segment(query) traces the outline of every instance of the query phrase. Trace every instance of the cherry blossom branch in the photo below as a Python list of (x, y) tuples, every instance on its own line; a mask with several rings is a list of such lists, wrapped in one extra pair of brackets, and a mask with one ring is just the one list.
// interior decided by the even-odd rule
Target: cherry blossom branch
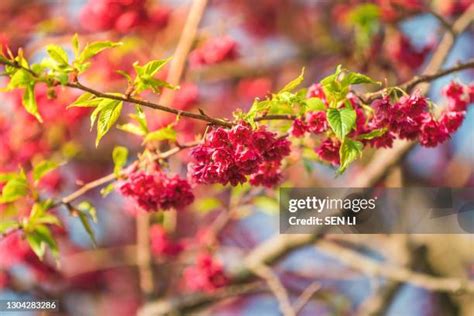
[[(113, 181), (117, 179), (116, 174), (112, 173), (88, 183), (84, 185), (79, 189), (64, 197), (54, 204), (56, 205), (61, 204), (68, 204), (72, 202), (91, 190), (106, 184)], [(188, 143), (184, 144), (181, 144), (165, 152), (155, 155), (151, 158), (155, 161), (168, 158), (176, 154), (182, 150), (193, 147), (199, 144), (202, 141), (196, 141)], [(129, 167), (132, 167), (138, 164), (138, 161), (134, 161)]]
[[(241, 282), (251, 278), (251, 267), (263, 264), (270, 264), (283, 257), (292, 251), (299, 248), (310, 244), (319, 238), (319, 234), (294, 235), (277, 235), (269, 239), (258, 246), (246, 257), (244, 266), (234, 279), (234, 282)], [(355, 187), (369, 187), (374, 185), (380, 181), (391, 169), (395, 165), (399, 162), (414, 145), (414, 143), (404, 142), (397, 142), (391, 150), (383, 151), (371, 163), (351, 185)], [(427, 80), (426, 83), (439, 77), (431, 74), (438, 73), (448, 54), (451, 50), (458, 34), (462, 33), (469, 25), (474, 18), (474, 5), (471, 5), (458, 19), (453, 25), (454, 32), (447, 32), (444, 36), (424, 72), (422, 76), (431, 76), (421, 81)], [(470, 284), (467, 287), (457, 279), (440, 279), (442, 286), (436, 287), (437, 278), (418, 274), (414, 275), (404, 270), (400, 271), (396, 270), (393, 279), (410, 283), (410, 277), (414, 276), (418, 285), (427, 285), (429, 289), (449, 291), (463, 289), (473, 290)], [(421, 93), (426, 93), (428, 86), (425, 86)], [(452, 73), (445, 70), (445, 74)], [(385, 277), (390, 277), (389, 272)], [(175, 310), (181, 310), (179, 307)]]
[[(139, 105), (156, 110), (173, 114), (177, 116), (189, 118), (206, 122), (212, 125), (227, 127), (232, 127), (234, 123), (225, 119), (211, 117), (203, 113), (196, 113), (188, 111), (179, 110), (171, 107), (145, 100), (130, 96), (105, 93), (89, 87), (77, 81), (65, 83), (65, 86), (87, 92), (97, 97), (111, 99)], [(416, 86), (421, 83), (425, 83), (433, 81), (447, 75), (467, 69), (474, 68), (474, 60), (469, 60), (468, 62), (459, 64), (441, 71), (431, 71), (423, 75), (417, 76), (410, 80), (400, 85), (401, 88), (410, 91)], [(298, 116), (283, 114), (267, 114), (254, 118), (255, 121), (284, 120), (294, 120)], [(382, 96), (386, 93), (386, 88), (373, 92), (367, 93), (361, 98), (364, 103), (369, 103), (373, 100)], [(28, 68), (23, 67), (13, 62), (4, 60), (0, 60), (0, 64), (3, 64), (26, 70), (34, 76), (38, 77), (40, 76)]]
[[(384, 178), (394, 165), (398, 164), (416, 144), (415, 142), (401, 141), (399, 140), (395, 142), (393, 147), (385, 150), (379, 150), (370, 163), (364, 169), (361, 174), (352, 184), (355, 187), (370, 187), (374, 185)], [(426, 68), (421, 76), (422, 77), (428, 78), (426, 82), (422, 80), (418, 83), (424, 83), (425, 85), (419, 89), (421, 94), (425, 94), (428, 90), (430, 80), (437, 78), (434, 74), (440, 72), (440, 69), (452, 48), (458, 35), (462, 33), (474, 20), (474, 5), (471, 5), (458, 19), (453, 25), (454, 32), (446, 32), (438, 46)], [(413, 89), (419, 85), (411, 85)]]

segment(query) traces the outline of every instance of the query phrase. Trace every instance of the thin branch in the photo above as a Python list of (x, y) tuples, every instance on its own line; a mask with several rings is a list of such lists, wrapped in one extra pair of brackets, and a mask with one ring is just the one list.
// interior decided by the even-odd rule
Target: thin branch
[(429, 275), (412, 271), (406, 268), (391, 265), (386, 262), (381, 262), (360, 254), (352, 250), (335, 244), (331, 242), (321, 240), (317, 242), (316, 247), (347, 265), (370, 276), (377, 277), (383, 277), (398, 282), (407, 283), (429, 290), (438, 292), (459, 293), (474, 293), (474, 281), (469, 281), (468, 279), (436, 277)]
[[(63, 204), (68, 204), (80, 197), (91, 190), (103, 185), (104, 185), (117, 179), (116, 174), (112, 173), (88, 183), (84, 185), (79, 189), (64, 197), (54, 205)], [(193, 147), (199, 144), (202, 141), (198, 141), (192, 142), (186, 144), (182, 144), (167, 151), (156, 155), (151, 158), (156, 161), (163, 159), (166, 159), (176, 154), (182, 150)], [(138, 161), (134, 161), (128, 168), (138, 165)]]
[[(227, 127), (231, 127), (235, 124), (225, 119), (211, 117), (203, 114), (180, 110), (156, 103), (130, 96), (106, 93), (95, 90), (77, 81), (65, 83), (65, 86), (83, 91), (88, 92), (97, 97), (102, 98), (106, 98), (125, 102), (144, 106), (153, 109), (173, 114), (177, 116), (185, 117), (206, 122), (212, 125)], [(409, 91), (419, 84), (433, 81), (449, 74), (467, 69), (474, 68), (474, 60), (469, 60), (468, 62), (459, 64), (441, 71), (430, 71), (421, 76), (417, 76), (410, 80), (400, 85), (400, 87)], [(255, 118), (255, 121), (284, 120), (293, 120), (298, 117), (294, 115), (276, 114), (267, 114)], [(361, 97), (365, 104), (370, 102), (386, 93), (386, 89), (382, 89), (377, 91), (365, 94), (364, 97)], [(28, 68), (23, 67), (13, 62), (4, 60), (0, 60), (0, 64), (3, 64), (26, 70), (34, 76), (38, 77), (40, 76)]]
[(136, 244), (136, 253), (139, 277), (139, 283), (141, 291), (146, 297), (151, 297), (154, 291), (153, 275), (151, 254), (149, 230), (150, 214), (145, 213), (143, 214), (139, 214), (136, 218), (136, 233), (137, 237)]
[(321, 284), (318, 282), (313, 282), (306, 288), (298, 298), (296, 302), (294, 303), (293, 308), (296, 314), (298, 314), (303, 308), (307, 303), (321, 287)]
[(224, 288), (218, 289), (211, 293), (203, 293), (186, 294), (182, 296), (154, 302), (144, 305), (138, 312), (138, 316), (148, 316), (186, 314), (186, 312), (206, 305), (213, 302), (221, 301), (228, 298), (238, 296), (256, 293), (259, 292), (266, 291), (266, 287), (261, 284), (261, 282), (252, 282), (252, 283), (232, 285)]
[[(198, 27), (204, 13), (205, 8), (207, 4), (207, 0), (196, 0), (193, 1), (187, 18), (172, 60), (167, 80), (170, 84), (175, 85), (179, 84), (184, 71), (185, 66), (188, 55), (196, 36), (198, 29)], [(174, 90), (169, 90), (165, 89), (160, 99), (161, 103), (167, 106), (171, 105), (174, 95)]]
[(68, 82), (66, 86), (88, 92), (98, 97), (106, 98), (140, 105), (157, 110), (169, 113), (174, 114), (181, 117), (186, 117), (206, 122), (215, 125), (227, 127), (231, 127), (233, 124), (227, 121), (210, 117), (209, 116), (187, 111), (180, 110), (159, 104), (129, 96), (115, 95), (107, 93), (103, 93), (94, 89), (87, 87), (82, 84), (78, 82)]
[[(277, 235), (267, 240), (255, 248), (245, 259), (245, 267), (239, 270), (233, 282), (244, 282), (250, 278), (251, 274), (249, 270), (249, 265), (269, 264), (288, 254), (292, 251), (301, 247), (308, 245), (318, 239), (319, 235), (315, 234), (299, 235)], [(404, 142), (397, 142), (390, 152), (384, 151), (376, 157), (375, 162), (370, 164), (350, 186), (370, 187), (374, 185), (384, 178), (388, 171), (401, 160), (414, 145), (414, 143)], [(438, 72), (451, 49), (455, 41), (455, 37), (449, 31), (443, 38), (423, 74), (428, 75)], [(468, 26), (473, 19), (474, 13), (474, 5), (471, 5), (458, 19), (453, 25), (456, 34), (462, 33)], [(448, 279), (449, 290), (458, 290), (464, 286), (456, 280)], [(416, 282), (420, 283), (420, 279), (425, 280), (424, 275), (416, 274)], [(430, 282), (438, 279), (427, 276)], [(426, 93), (427, 87), (423, 88), (422, 93)], [(443, 289), (447, 289), (446, 284), (443, 283)], [(443, 282), (447, 282), (443, 278)], [(397, 277), (401, 278), (399, 274)], [(182, 310), (178, 308), (175, 310)]]
[[(436, 80), (447, 75), (465, 70), (474, 68), (474, 59), (471, 59), (464, 63), (459, 63), (456, 65), (437, 72), (432, 72), (421, 75), (416, 76), (409, 80), (399, 85), (400, 88), (409, 92), (413, 91), (416, 86), (422, 83), (428, 83)], [(373, 92), (367, 93), (362, 97), (359, 96), (362, 102), (367, 104), (376, 99), (384, 95), (388, 88), (387, 88)]]
[(277, 275), (267, 266), (263, 264), (259, 264), (251, 267), (252, 272), (259, 276), (266, 281), (270, 289), (274, 295), (278, 302), (280, 310), (284, 316), (296, 316), (296, 313), (291, 304), (288, 293), (285, 288), (280, 281)]
[(428, 74), (416, 76), (407, 82), (403, 84), (405, 90), (410, 91), (417, 85), (423, 82), (430, 82), (447, 75), (467, 69), (474, 68), (474, 59), (470, 59), (470, 60), (464, 63), (460, 63), (455, 66), (446, 69), (438, 72), (434, 74)]
[(455, 30), (454, 32), (453, 27), (449, 21), (448, 21), (442, 16), (433, 10), (432, 9), (428, 9), (428, 12), (438, 20), (445, 29), (455, 35)]

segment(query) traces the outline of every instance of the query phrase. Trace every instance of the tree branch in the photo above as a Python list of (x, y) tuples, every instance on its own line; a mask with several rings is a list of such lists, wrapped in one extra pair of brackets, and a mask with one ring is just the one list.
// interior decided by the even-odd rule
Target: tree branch
[(370, 276), (377, 277), (383, 277), (393, 281), (407, 283), (429, 290), (438, 292), (459, 293), (474, 293), (474, 282), (457, 278), (448, 278), (434, 277), (426, 274), (415, 272), (405, 268), (392, 265), (372, 259), (349, 249), (324, 240), (319, 240), (316, 245), (317, 248), (336, 258), (343, 263)]
[[(251, 267), (261, 264), (270, 264), (294, 250), (311, 243), (318, 239), (319, 235), (315, 234), (299, 235), (277, 235), (264, 242), (254, 249), (245, 259), (245, 265), (238, 273), (233, 282), (241, 282), (247, 280), (251, 277)], [(416, 143), (410, 142), (397, 142), (391, 150), (383, 151), (377, 155), (365, 170), (359, 174), (361, 176), (351, 183), (350, 186), (358, 187), (371, 187), (380, 181), (394, 165), (398, 163), (414, 145)], [(430, 75), (433, 80), (437, 79), (431, 74), (438, 73), (452, 47), (458, 34), (462, 33), (469, 25), (472, 21), (474, 17), (474, 5), (471, 5), (458, 19), (453, 25), (454, 32), (447, 32), (444, 36), (428, 65), (422, 75)], [(436, 281), (432, 277), (415, 274), (415, 282), (429, 286), (432, 289), (455, 291), (462, 289), (472, 290), (471, 285), (465, 285), (458, 280), (448, 279), (442, 279), (442, 286), (435, 286), (433, 282)], [(394, 278), (406, 280), (407, 271), (403, 270), (401, 271), (396, 271)], [(428, 86), (421, 88), (421, 93), (426, 93)], [(413, 276), (409, 272), (408, 276)], [(425, 80), (431, 80), (429, 77)]]

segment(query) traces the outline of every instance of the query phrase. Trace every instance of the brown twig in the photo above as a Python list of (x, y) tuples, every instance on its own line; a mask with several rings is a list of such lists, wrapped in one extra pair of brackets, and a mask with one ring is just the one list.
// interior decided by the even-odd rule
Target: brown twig
[[(249, 279), (251, 272), (249, 267), (264, 264), (270, 264), (294, 250), (311, 243), (318, 239), (318, 234), (309, 234), (305, 235), (278, 235), (271, 238), (261, 244), (252, 251), (245, 259), (245, 267), (240, 270), (234, 280), (234, 282), (241, 282)], [(384, 151), (376, 157), (372, 163), (366, 168), (356, 180), (352, 182), (351, 186), (369, 187), (379, 182), (388, 173), (392, 166), (396, 165), (406, 154), (413, 145), (413, 143), (403, 142), (397, 142), (390, 152)], [(423, 74), (424, 75), (430, 75), (439, 71), (442, 65), (453, 45), (456, 37), (453, 33), (448, 32), (444, 36)], [(419, 284), (424, 284), (431, 289), (448, 290), (456, 291), (466, 287), (456, 279), (442, 279), (442, 287), (435, 286), (437, 279), (429, 276), (408, 273), (409, 276), (415, 276), (415, 281)], [(458, 19), (453, 25), (454, 34), (460, 34), (471, 23), (474, 13), (474, 5), (471, 5)], [(405, 281), (411, 281), (406, 279), (407, 271), (403, 269), (401, 273), (398, 269), (393, 277)], [(421, 92), (426, 93), (428, 87), (424, 87)]]
[(336, 258), (345, 264), (370, 276), (377, 277), (383, 277), (395, 281), (412, 284), (425, 289), (438, 292), (459, 293), (474, 293), (474, 282), (457, 278), (448, 278), (436, 277), (429, 275), (412, 271), (402, 267), (394, 266), (385, 262), (381, 262), (367, 257), (349, 249), (324, 240), (317, 241), (317, 248)]
[(149, 228), (150, 214), (144, 213), (140, 214), (136, 217), (136, 233), (137, 237), (136, 244), (136, 252), (137, 262), (139, 277), (139, 282), (141, 291), (146, 297), (150, 298), (154, 291), (153, 275), (150, 243)]
[[(64, 197), (59, 201), (55, 203), (55, 205), (62, 204), (68, 204), (80, 197), (91, 190), (106, 184), (113, 181), (117, 179), (116, 174), (112, 173), (88, 183), (84, 185), (79, 189)], [(197, 141), (185, 144), (181, 144), (177, 147), (175, 147), (165, 152), (156, 155), (151, 158), (156, 161), (163, 159), (166, 159), (176, 154), (182, 150), (193, 147), (200, 143), (202, 141)], [(137, 165), (139, 161), (134, 161), (129, 167), (129, 168)]]
[(296, 314), (298, 314), (303, 308), (307, 303), (321, 287), (321, 284), (318, 282), (313, 282), (303, 291), (296, 301), (293, 306), (293, 308)]
[[(171, 62), (170, 68), (167, 80), (170, 84), (175, 85), (179, 84), (184, 71), (187, 57), (194, 41), (198, 30), (198, 26), (204, 13), (205, 8), (207, 4), (207, 0), (196, 0), (192, 2), (191, 7), (176, 48), (175, 53)], [(171, 104), (174, 95), (174, 91), (165, 89), (160, 99), (161, 103), (168, 106)]]
[(291, 304), (288, 293), (285, 288), (280, 281), (277, 275), (273, 272), (271, 268), (263, 264), (259, 264), (251, 267), (252, 272), (264, 279), (277, 300), (278, 301), (280, 310), (284, 316), (296, 316), (296, 313)]

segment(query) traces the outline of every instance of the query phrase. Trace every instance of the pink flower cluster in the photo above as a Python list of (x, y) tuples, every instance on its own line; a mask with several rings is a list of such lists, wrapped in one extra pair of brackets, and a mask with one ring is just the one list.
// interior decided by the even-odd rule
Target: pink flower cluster
[(267, 130), (263, 125), (254, 131), (247, 123), (240, 123), (230, 129), (218, 128), (211, 131), (208, 135), (205, 143), (194, 148), (191, 154), (195, 161), (189, 164), (190, 176), (195, 182), (209, 184), (216, 183), (236, 185), (248, 181), (246, 176), (250, 176), (250, 182), (255, 185), (264, 185), (268, 187), (276, 185), (280, 178), (280, 164), (282, 159), (290, 153), (290, 142), (285, 138), (278, 138), (276, 134)]
[(319, 111), (317, 112), (308, 112), (305, 116), (305, 120), (297, 119), (294, 120), (292, 127), (290, 131), (291, 134), (296, 137), (301, 137), (307, 132), (315, 134), (320, 134), (326, 131), (329, 126), (327, 120), (325, 111)]
[(412, 70), (417, 69), (422, 65), (425, 59), (432, 49), (432, 44), (427, 44), (421, 48), (417, 48), (413, 45), (408, 37), (402, 34), (394, 34), (388, 41), (386, 46), (389, 57), (396, 62), (401, 65)]
[(151, 249), (153, 253), (158, 256), (163, 256), (173, 257), (178, 255), (184, 248), (184, 244), (181, 242), (172, 240), (165, 231), (160, 225), (153, 225), (150, 229)]
[(437, 118), (430, 113), (427, 99), (417, 94), (402, 97), (399, 101), (392, 105), (388, 97), (374, 101), (372, 105), (375, 110), (375, 116), (369, 123), (366, 132), (370, 131), (372, 127), (377, 128), (387, 128), (388, 132), (384, 135), (369, 141), (368, 142), (375, 147), (391, 147), (393, 139), (397, 137), (403, 139), (414, 140), (418, 139), (421, 145), (427, 147), (433, 147), (449, 139), (450, 135), (457, 131), (464, 119), (468, 104), (474, 100), (470, 92), (472, 88), (453, 81), (444, 90), (444, 94), (448, 100), (448, 107), (442, 111), (441, 115)]
[(237, 48), (237, 44), (231, 37), (225, 36), (226, 37), (213, 38), (208, 40), (202, 45), (191, 52), (189, 58), (190, 66), (195, 68), (207, 65), (217, 64), (224, 61), (233, 60), (238, 57)]
[[(418, 140), (421, 145), (427, 147), (433, 147), (449, 139), (450, 135), (457, 131), (464, 119), (468, 104), (474, 102), (474, 85), (467, 86), (454, 81), (443, 89), (443, 95), (448, 99), (448, 105), (437, 118), (431, 113), (428, 99), (416, 93), (402, 97), (395, 103), (387, 96), (373, 101), (371, 105), (374, 111), (374, 115), (367, 115), (356, 98), (349, 94), (347, 97), (356, 111), (356, 121), (355, 128), (348, 136), (355, 139), (359, 136), (378, 130), (386, 129), (382, 135), (371, 139), (361, 139), (364, 145), (369, 145), (376, 148), (392, 147), (394, 139)], [(293, 137), (302, 137), (308, 132), (320, 135), (329, 129), (325, 111), (306, 113), (305, 117), (294, 120), (290, 132)], [(316, 154), (323, 160), (335, 165), (340, 164), (339, 151), (341, 142), (334, 137), (329, 137), (322, 140), (315, 150)], [(326, 102), (325, 94), (320, 84), (314, 84), (309, 88), (307, 97), (316, 97)]]
[(132, 171), (125, 182), (120, 188), (121, 193), (125, 196), (132, 197), (143, 210), (150, 211), (167, 210), (171, 208), (180, 209), (188, 205), (193, 202), (194, 198), (190, 185), (186, 180), (181, 178), (177, 175), (171, 177), (160, 171), (156, 171), (152, 173), (147, 173), (143, 171)]
[(169, 9), (162, 7), (158, 7), (147, 10), (146, 0), (90, 0), (82, 10), (80, 16), (80, 20), (83, 27), (90, 31), (102, 31), (113, 30), (120, 33), (125, 33), (139, 26), (144, 26), (158, 30), (167, 26), (170, 13)]
[(196, 264), (188, 267), (183, 271), (184, 283), (185, 288), (191, 291), (200, 291), (211, 292), (218, 288), (225, 286), (229, 282), (228, 278), (225, 274), (222, 265), (218, 261), (214, 260), (212, 256), (206, 253), (204, 253), (199, 255), (196, 261)]

